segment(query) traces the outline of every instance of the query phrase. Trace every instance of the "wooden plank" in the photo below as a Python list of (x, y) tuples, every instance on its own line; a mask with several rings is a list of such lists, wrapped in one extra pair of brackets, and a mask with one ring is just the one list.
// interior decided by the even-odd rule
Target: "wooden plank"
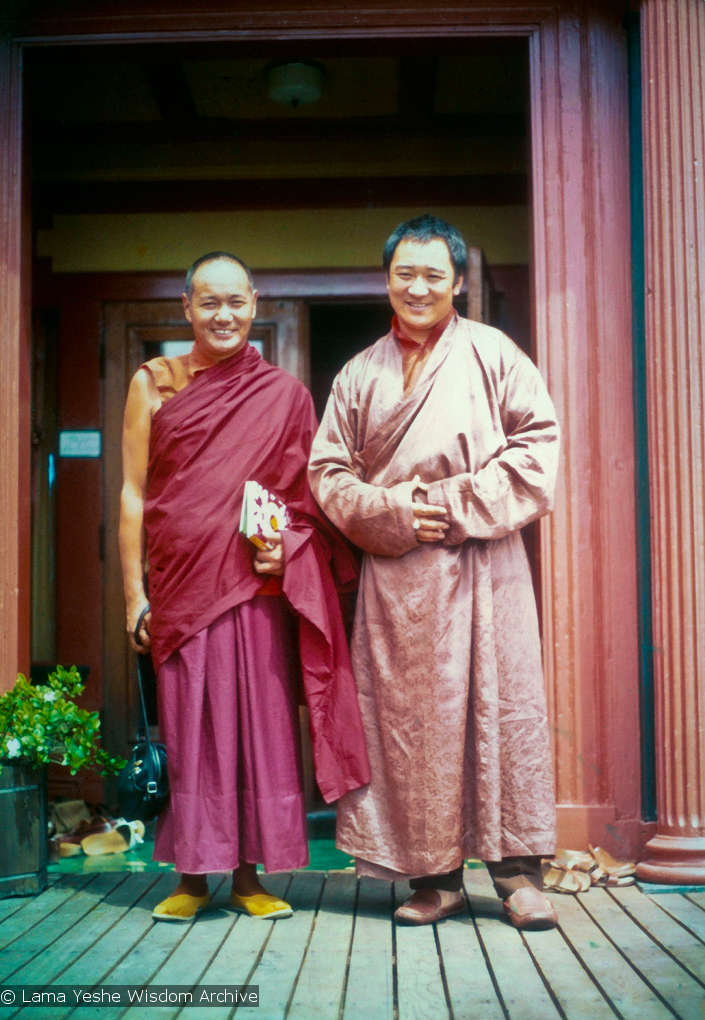
[(354, 911), (357, 885), (355, 875), (351, 873), (333, 872), (328, 874), (314, 929), (296, 987), (294, 996), (286, 1020), (331, 1020), (338, 1017), (343, 997), (348, 959), (353, 931)]
[[(275, 923), (252, 918), (237, 914), (236, 922), (200, 980), (201, 985), (245, 985), (262, 952), (275, 928)], [(212, 1005), (204, 1015), (203, 1008), (187, 1007), (179, 1015), (179, 1020), (205, 1020), (226, 1020), (232, 1015), (232, 1005)], [(264, 883), (268, 892), (286, 899), (292, 876), (286, 872), (265, 877)]]
[(702, 892), (703, 888), (703, 884), (685, 884), (661, 883), (648, 881), (644, 881), (637, 879), (635, 884), (639, 890), (650, 897), (660, 894), (684, 894)]
[(393, 890), (391, 884), (363, 877), (360, 881), (352, 949), (344, 1007), (344, 1020), (392, 1020), (394, 1012), (392, 920)]
[(78, 922), (74, 924), (66, 938), (56, 940), (19, 970), (13, 974), (13, 983), (36, 984), (44, 982), (52, 982), (123, 917), (147, 886), (136, 886), (125, 879), (98, 903)]
[[(556, 907), (562, 932), (604, 993), (625, 1020), (671, 1020), (672, 1014), (653, 993), (597, 926), (582, 906), (583, 896), (554, 895), (552, 899)], [(549, 976), (553, 987), (555, 972), (551, 964)]]
[(672, 953), (683, 966), (702, 983), (705, 983), (705, 949), (701, 941), (684, 928), (664, 911), (659, 909), (651, 898), (634, 886), (609, 890), (611, 895), (621, 904), (638, 923), (642, 925), (657, 942)]
[(696, 937), (705, 943), (705, 911), (682, 894), (676, 893), (666, 893), (649, 897), (656, 906), (661, 908), (688, 928)]
[[(202, 913), (195, 923), (189, 925), (185, 937), (149, 980), (151, 985), (196, 985), (236, 921), (236, 915), (228, 906), (230, 883), (221, 878), (219, 887), (212, 897), (211, 908), (206, 912)], [(181, 1006), (149, 1007), (149, 1020), (171, 1020), (180, 1010)], [(123, 1016), (128, 1020), (144, 1020), (145, 1006), (137, 1005), (128, 1010)]]
[[(103, 981), (120, 960), (135, 949), (139, 952), (139, 942), (154, 925), (151, 915), (154, 906), (164, 898), (173, 884), (172, 876), (156, 873), (146, 873), (129, 877), (126, 883), (131, 893), (135, 889), (137, 902), (130, 909), (125, 916), (65, 971), (61, 975), (56, 983), (80, 985), (87, 988)], [(52, 1020), (60, 1020), (75, 1008), (67, 1006), (63, 1012), (57, 1006), (52, 1014)], [(38, 1011), (39, 1020), (46, 1020), (46, 1011)], [(149, 886), (149, 877), (156, 880)]]
[(440, 945), (443, 969), (445, 973), (454, 1020), (504, 1020), (504, 1013), (491, 978), (473, 919), (468, 911), (464, 914), (453, 915), (437, 926), (437, 932)]
[(558, 929), (540, 932), (524, 932), (524, 939), (535, 961), (565, 1014), (572, 1020), (614, 1020), (615, 1013), (562, 936)]
[[(187, 935), (193, 925), (187, 924), (160, 922), (152, 922), (145, 935), (126, 957), (121, 959), (102, 979), (104, 984), (131, 985), (144, 985), (149, 983), (155, 974)], [(102, 1006), (80, 1006), (71, 1016), (71, 1020), (118, 1020), (125, 1011), (125, 1006), (121, 1005), (116, 1007)], [(173, 874), (172, 882), (167, 884), (169, 888), (160, 890), (162, 898), (173, 890)]]
[(682, 1020), (702, 1020), (703, 987), (660, 948), (604, 890), (593, 887), (588, 895), (581, 897), (582, 906), (630, 962), (635, 969), (670, 1006)]
[(297, 872), (294, 877), (288, 897), (294, 912), (293, 917), (273, 922), (252, 921), (256, 924), (274, 924), (274, 928), (264, 950), (262, 957), (250, 979), (251, 983), (260, 985), (260, 1006), (239, 1008), (237, 1012), (238, 1020), (244, 1017), (250, 1017), (254, 1020), (283, 1020), (307, 947), (325, 877), (321, 872)]
[(558, 1020), (559, 1014), (545, 987), (540, 975), (518, 931), (511, 927), (504, 915), (501, 902), (495, 892), (486, 869), (467, 869), (464, 876), (464, 885), (469, 898), (470, 908), (483, 944), (506, 1010), (511, 1020)]
[[(37, 984), (50, 983), (88, 987), (99, 982), (113, 964), (129, 950), (153, 922), (150, 915), (158, 896), (165, 894), (159, 883), (160, 874), (153, 872), (129, 876), (86, 917), (73, 928), (67, 938), (59, 940), (13, 975), (12, 983)], [(22, 1012), (22, 1020), (46, 1020), (46, 1009), (27, 1007)], [(75, 1006), (73, 1002), (63, 1007), (57, 1004), (52, 1007), (52, 1020), (59, 1020), (68, 1015)], [(155, 884), (158, 888), (151, 894), (153, 902), (145, 903), (143, 898)], [(4, 1020), (11, 1015), (11, 1011), (0, 1009), (0, 1020)], [(82, 953), (82, 943), (87, 935), (91, 943)], [(130, 918), (137, 920), (138, 924), (130, 923)], [(134, 908), (139, 901), (140, 908)]]
[(32, 959), (65, 934), (85, 916), (96, 908), (100, 901), (125, 879), (125, 875), (118, 873), (99, 874), (85, 889), (78, 890), (60, 909), (53, 912), (18, 938), (10, 945), (4, 948), (0, 960), (0, 980), (6, 981)]
[(688, 893), (687, 897), (690, 901), (694, 903), (702, 909), (705, 910), (705, 891), (701, 892), (693, 893)]
[[(151, 916), (152, 910), (170, 891), (173, 886), (173, 876), (159, 873), (144, 873), (128, 877), (127, 881), (130, 894), (134, 889), (138, 894), (126, 915), (97, 942), (61, 975), (60, 983), (98, 983), (130, 952), (135, 950), (143, 936), (151, 929), (154, 923)], [(150, 878), (157, 880), (152, 884), (148, 883)]]
[[(396, 943), (399, 1020), (439, 1020), (450, 1017), (442, 978), (433, 925), (409, 926), (395, 924)], [(412, 894), (408, 882), (398, 882), (394, 884), (395, 906), (399, 906)]]
[(0, 901), (0, 924), (8, 917), (16, 913), (33, 901), (31, 896), (17, 896), (13, 897), (6, 897)]
[(34, 926), (45, 919), (93, 879), (92, 875), (77, 875), (65, 875), (65, 881), (46, 890), (38, 896), (26, 899), (21, 911), (15, 912), (0, 923), (0, 951), (9, 944)]

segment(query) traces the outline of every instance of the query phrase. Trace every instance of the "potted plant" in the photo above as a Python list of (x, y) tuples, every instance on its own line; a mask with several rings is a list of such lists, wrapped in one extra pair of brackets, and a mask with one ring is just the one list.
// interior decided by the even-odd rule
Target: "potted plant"
[(99, 744), (100, 721), (98, 713), (79, 708), (74, 700), (83, 692), (83, 684), (76, 666), (67, 669), (58, 665), (43, 684), (33, 685), (21, 673), (12, 689), (0, 697), (0, 831), (4, 835), (0, 844), (0, 897), (38, 893), (45, 887), (47, 871), (47, 765), (52, 761), (68, 766), (72, 774), (89, 767), (104, 775), (120, 771), (126, 762), (111, 757)]

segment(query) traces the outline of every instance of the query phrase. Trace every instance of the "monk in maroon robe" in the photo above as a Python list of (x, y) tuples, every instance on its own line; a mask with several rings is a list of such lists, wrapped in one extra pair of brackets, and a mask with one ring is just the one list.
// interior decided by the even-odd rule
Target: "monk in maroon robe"
[[(214, 252), (198, 260), (187, 275), (184, 311), (194, 330), (194, 347), (187, 357), (154, 359), (141, 367), (131, 382), (125, 414), (120, 539), (130, 641), (139, 653), (150, 647), (157, 668), (160, 730), (167, 746), (171, 799), (156, 823), (155, 859), (174, 863), (182, 878), (175, 892), (154, 909), (159, 920), (188, 921), (209, 902), (207, 873), (233, 871), (231, 906), (252, 916), (274, 918), (291, 914), (289, 904), (267, 893), (255, 874), (258, 862), (269, 872), (304, 867), (308, 862), (296, 681), (301, 679), (308, 703), (317, 781), (327, 802), (369, 782), (367, 754), (336, 591), (355, 583), (356, 568), (349, 549), (321, 515), (307, 485), (306, 468), (316, 422), (310, 395), (298, 381), (264, 361), (246, 340), (257, 306), (250, 272), (235, 256)], [(255, 480), (287, 504), (291, 525), (257, 551), (238, 531), (245, 481)], [(148, 563), (150, 613), (137, 625), (148, 604), (143, 578)]]

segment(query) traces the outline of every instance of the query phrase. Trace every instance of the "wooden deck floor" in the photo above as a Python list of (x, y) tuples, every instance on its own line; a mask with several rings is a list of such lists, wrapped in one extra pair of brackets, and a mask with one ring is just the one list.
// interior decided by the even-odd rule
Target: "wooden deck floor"
[[(251, 920), (226, 910), (228, 883), (214, 884), (214, 907), (191, 925), (153, 924), (150, 909), (174, 887), (173, 873), (64, 875), (38, 898), (0, 901), (0, 984), (25, 984), (259, 984), (259, 1008), (237, 1008), (237, 1020), (397, 1020), (605, 1020), (617, 1017), (627, 1020), (702, 1020), (705, 1016), (705, 893), (646, 895), (635, 887), (608, 891), (595, 889), (580, 897), (555, 896), (561, 930), (521, 935), (505, 923), (485, 869), (466, 871), (467, 912), (433, 927), (394, 927), (391, 898), (404, 899), (408, 891), (345, 873), (304, 872), (268, 878), (271, 891), (286, 895), (295, 908), (294, 917), (274, 923)], [(233, 1014), (230, 1007), (191, 1008), (35, 1007), (0, 1007), (0, 1020), (19, 1015), (25, 1020), (59, 1020), (66, 1016), (82, 1020), (168, 1020), (223, 1020)]]

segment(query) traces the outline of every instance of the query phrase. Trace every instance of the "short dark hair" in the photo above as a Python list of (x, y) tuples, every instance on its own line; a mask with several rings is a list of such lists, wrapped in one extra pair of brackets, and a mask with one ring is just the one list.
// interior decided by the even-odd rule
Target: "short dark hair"
[(254, 290), (254, 282), (249, 267), (239, 258), (230, 253), (221, 251), (214, 251), (206, 254), (197, 259), (190, 267), (186, 275), (185, 286), (185, 292), (188, 298), (191, 298), (193, 290), (193, 279), (196, 272), (201, 266), (211, 262), (222, 260), (233, 262), (240, 266), (245, 272), (251, 289)]
[(467, 246), (460, 232), (447, 221), (429, 214), (424, 214), (398, 225), (385, 244), (383, 252), (383, 266), (388, 276), (395, 251), (401, 241), (409, 238), (425, 243), (437, 239), (442, 240), (448, 248), (455, 275), (455, 280), (467, 273)]

